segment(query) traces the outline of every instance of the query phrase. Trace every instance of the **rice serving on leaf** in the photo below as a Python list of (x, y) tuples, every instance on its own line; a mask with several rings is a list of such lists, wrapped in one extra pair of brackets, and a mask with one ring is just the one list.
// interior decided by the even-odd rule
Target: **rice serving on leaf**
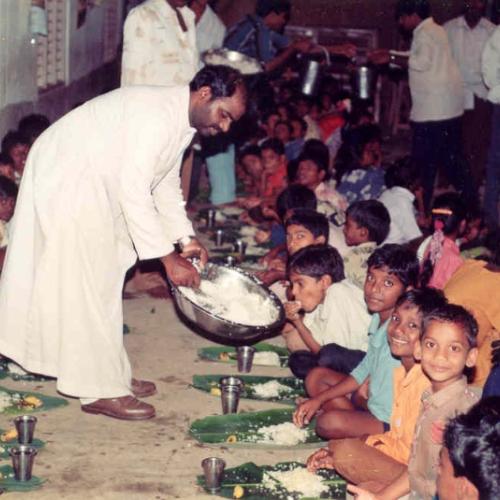
[(305, 442), (309, 436), (309, 431), (307, 428), (303, 429), (297, 427), (291, 422), (286, 422), (284, 423), (262, 427), (257, 430), (256, 442), (274, 444), (284, 446), (294, 446)]
[(292, 392), (292, 388), (288, 386), (282, 384), (276, 380), (271, 380), (265, 383), (257, 384), (253, 385), (252, 388), (256, 396), (263, 398), (278, 398), (281, 396), (286, 395)]
[(270, 366), (281, 366), (280, 358), (277, 352), (271, 351), (261, 351), (259, 352), (255, 352), (253, 362), (255, 365)]
[(290, 493), (299, 493), (302, 497), (315, 498), (328, 491), (328, 486), (322, 483), (322, 478), (303, 467), (298, 467), (288, 471), (281, 471), (265, 472), (263, 478), (263, 486), (271, 491), (276, 490), (280, 485)]

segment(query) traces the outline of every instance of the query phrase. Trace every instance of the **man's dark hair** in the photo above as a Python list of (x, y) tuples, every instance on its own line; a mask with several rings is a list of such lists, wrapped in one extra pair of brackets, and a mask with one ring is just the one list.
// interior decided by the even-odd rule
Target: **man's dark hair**
[(293, 183), (282, 191), (277, 198), (276, 205), (276, 210), (280, 220), (284, 220), (287, 210), (292, 209), (301, 209), (306, 208), (316, 210), (317, 206), (317, 201), (315, 193), (307, 187)]
[(386, 239), (389, 233), (391, 219), (388, 210), (382, 203), (377, 200), (362, 200), (353, 203), (349, 206), (346, 212), (346, 216), (349, 216), (359, 227), (367, 229), (369, 236), (369, 241), (372, 241), (379, 245)]
[(285, 221), (285, 229), (292, 225), (297, 225), (303, 227), (313, 234), (315, 238), (322, 236), (325, 238), (325, 242), (328, 242), (329, 234), (329, 224), (326, 216), (314, 210), (308, 209), (295, 209), (290, 217)]
[(343, 261), (338, 251), (330, 245), (312, 245), (301, 249), (291, 256), (287, 268), (287, 275), (293, 272), (318, 279), (325, 275), (329, 275), (334, 283), (341, 281), (345, 278)]
[(424, 316), (422, 332), (422, 336), (424, 335), (430, 323), (435, 322), (456, 324), (462, 330), (468, 341), (470, 348), (477, 347), (478, 324), (473, 315), (462, 306), (454, 304), (445, 304), (435, 308), (432, 311)]
[(27, 115), (20, 120), (18, 126), (18, 131), (29, 140), (30, 143), (33, 143), (35, 139), (39, 137), (50, 125), (50, 121), (45, 115), (39, 114), (31, 114)]
[(261, 150), (259, 146), (255, 145), (249, 145), (240, 151), (239, 156), (239, 161), (242, 161), (244, 157), (251, 155), (252, 156), (256, 156), (261, 157)]
[(15, 182), (8, 178), (4, 176), (0, 175), (0, 198), (16, 198), (18, 193), (18, 188)]
[(376, 249), (370, 256), (367, 261), (368, 268), (380, 269), (386, 267), (389, 273), (397, 277), (401, 282), (405, 288), (410, 286), (414, 287), (417, 285), (419, 270), (419, 264), (415, 253), (404, 246), (396, 244), (386, 244), (381, 247)]
[(11, 130), (6, 134), (2, 140), (1, 145), (1, 151), (10, 157), (10, 152), (12, 148), (19, 144), (30, 146), (28, 139), (18, 131)]
[(428, 0), (399, 0), (396, 6), (395, 15), (396, 20), (398, 20), (404, 15), (408, 15), (417, 14), (422, 20), (430, 17), (431, 13), (431, 9), (430, 4)]
[(284, 146), (282, 141), (276, 138), (269, 138), (264, 141), (261, 145), (261, 151), (263, 151), (267, 149), (269, 149), (273, 151), (277, 154), (281, 156), (285, 154), (285, 151)]
[(288, 0), (258, 0), (255, 11), (256, 15), (263, 18), (272, 12), (279, 14), (285, 12), (289, 18), (291, 10), (291, 2)]
[(404, 158), (395, 162), (386, 170), (384, 180), (385, 178), (385, 184), (388, 189), (395, 187), (401, 187), (409, 190), (418, 182), (419, 176), (418, 171), (410, 158)]
[(412, 289), (405, 291), (398, 299), (396, 303), (396, 307), (400, 306), (405, 302), (419, 309), (420, 313), (424, 315), (429, 313), (436, 308), (447, 303), (447, 300), (442, 291), (434, 288), (426, 288), (416, 289), (412, 288)]
[(455, 477), (464, 477), (474, 485), (478, 491), (480, 500), (497, 500), (500, 490), (500, 396), (492, 396), (484, 399), (472, 407), (467, 413), (459, 415), (449, 421), (445, 429), (443, 440), (444, 445), (448, 451), (453, 468)]
[(239, 87), (242, 89), (245, 100), (247, 95), (246, 87), (242, 75), (238, 70), (222, 65), (207, 65), (198, 72), (190, 83), (190, 88), (191, 92), (196, 91), (203, 87), (210, 87), (212, 94), (212, 100), (219, 98), (224, 98), (233, 96)]

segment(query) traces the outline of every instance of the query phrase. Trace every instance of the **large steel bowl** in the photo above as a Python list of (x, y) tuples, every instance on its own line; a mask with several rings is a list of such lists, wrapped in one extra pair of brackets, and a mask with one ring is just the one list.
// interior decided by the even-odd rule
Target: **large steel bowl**
[(208, 263), (201, 272), (201, 277), (212, 281), (216, 279), (233, 280), (244, 284), (250, 293), (255, 293), (265, 298), (269, 298), (278, 311), (278, 317), (272, 324), (261, 326), (245, 325), (230, 321), (214, 314), (204, 309), (184, 295), (178, 287), (172, 286), (174, 299), (178, 309), (189, 321), (210, 334), (234, 340), (249, 340), (257, 338), (278, 330), (283, 326), (285, 319), (284, 309), (281, 302), (275, 294), (263, 286), (256, 278), (240, 269), (233, 267)]
[(260, 73), (263, 71), (263, 67), (261, 63), (255, 59), (239, 52), (226, 49), (212, 49), (214, 50), (209, 50), (203, 53), (202, 59), (205, 64), (212, 65), (222, 65), (229, 66), (240, 71), (244, 75), (250, 75)]

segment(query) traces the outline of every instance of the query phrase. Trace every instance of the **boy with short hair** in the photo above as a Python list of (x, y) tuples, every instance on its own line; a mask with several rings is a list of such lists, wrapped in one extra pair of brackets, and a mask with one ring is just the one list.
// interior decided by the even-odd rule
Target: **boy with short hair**
[(16, 131), (11, 130), (6, 134), (2, 140), (1, 147), (2, 153), (5, 153), (12, 161), (15, 172), (16, 182), (19, 184), (23, 173), (30, 146), (29, 142), (23, 135)]
[[(331, 369), (320, 367), (313, 369), (306, 379), (306, 389), (311, 399), (299, 405), (294, 414), (294, 423), (299, 426), (307, 425), (318, 411), (323, 410), (316, 420), (316, 431), (322, 438), (335, 439), (381, 433), (388, 430), (393, 400), (393, 369), (400, 365), (400, 361), (392, 356), (387, 339), (387, 328), (396, 303), (400, 295), (405, 291), (416, 286), (419, 269), (417, 258), (413, 252), (399, 245), (385, 245), (374, 251), (368, 260), (368, 272), (365, 283), (364, 296), (368, 309), (373, 315), (368, 331), (369, 341), (367, 353), (355, 368), (347, 375)], [(364, 395), (368, 385), (368, 398)]]
[(264, 176), (263, 197), (275, 197), (287, 184), (287, 166), (284, 147), (283, 143), (279, 139), (271, 138), (263, 142), (261, 146), (261, 154), (264, 170)]
[(407, 466), (419, 409), (415, 402), (420, 400), (423, 391), (430, 386), (430, 382), (414, 358), (414, 350), (419, 342), (424, 315), (446, 301), (442, 293), (435, 289), (411, 289), (400, 296), (390, 320), (387, 333), (392, 355), (401, 360), (401, 366), (394, 369), (394, 396), (389, 430), (382, 434), (370, 435), (365, 441), (355, 438), (330, 441), (327, 449), (318, 450), (308, 460), (308, 468), (313, 471), (322, 468), (332, 468), (349, 481), (356, 484), (372, 481), (386, 485), (392, 483), (404, 470)]
[(373, 252), (375, 248), (383, 243), (389, 233), (390, 225), (391, 221), (389, 213), (383, 204), (376, 200), (363, 200), (351, 204), (346, 211), (346, 221), (343, 229), (345, 241), (349, 247), (353, 247), (344, 257), (344, 265), (347, 278), (351, 280), (354, 284), (363, 289), (367, 271), (367, 261), (369, 257)]
[[(366, 350), (368, 341), (366, 333), (370, 318), (363, 299), (362, 292), (345, 279), (342, 260), (337, 250), (327, 245), (314, 245), (303, 248), (292, 255), (287, 266), (287, 272), (294, 301), (285, 303), (285, 315), (294, 328), (291, 332), (284, 333), (287, 344), (292, 351), (297, 351), (297, 356), (292, 352), (289, 363), (290, 367), (296, 376), (304, 378), (309, 370), (321, 359), (326, 363), (334, 362), (320, 354), (322, 347), (333, 344), (342, 349), (344, 358), (349, 358), (355, 365)], [(332, 351), (334, 358), (336, 353)]]
[(8, 224), (13, 215), (18, 189), (14, 181), (6, 177), (0, 175), (0, 273), (2, 269), (8, 243)]
[[(375, 499), (398, 498), (410, 493), (410, 498), (432, 500), (436, 493), (436, 485), (439, 457), (442, 441), (442, 432), (449, 418), (466, 411), (479, 400), (478, 396), (469, 388), (464, 372), (466, 368), (472, 368), (475, 364), (477, 356), (477, 323), (472, 315), (462, 307), (454, 304), (448, 304), (438, 307), (424, 317), (422, 337), (415, 350), (415, 357), (421, 361), (422, 369), (431, 382), (431, 387), (422, 394), (420, 413), (417, 423), (408, 468), (389, 485), (380, 490), (376, 487), (371, 489), (376, 493)], [(361, 488), (351, 488), (354, 493), (362, 493)]]
[(243, 168), (245, 175), (244, 182), (246, 194), (260, 197), (262, 189), (263, 167), (260, 147), (255, 145), (250, 145), (241, 151), (239, 158), (239, 163)]

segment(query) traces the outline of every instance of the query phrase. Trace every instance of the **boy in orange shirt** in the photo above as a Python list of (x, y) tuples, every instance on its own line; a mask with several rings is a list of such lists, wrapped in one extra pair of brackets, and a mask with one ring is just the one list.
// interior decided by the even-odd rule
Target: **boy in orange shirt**
[(432, 289), (408, 290), (398, 299), (388, 327), (388, 339), (392, 355), (401, 359), (402, 365), (394, 369), (394, 398), (390, 426), (390, 430), (381, 434), (371, 435), (365, 441), (358, 439), (331, 440), (328, 449), (317, 450), (308, 460), (308, 468), (313, 471), (322, 468), (333, 468), (350, 481), (356, 484), (374, 481), (381, 485), (388, 485), (404, 471), (408, 461), (419, 409), (418, 402), (424, 390), (430, 386), (430, 382), (414, 359), (414, 350), (420, 339), (423, 315), (446, 301), (439, 291)]
[(262, 192), (264, 197), (274, 197), (280, 193), (287, 185), (287, 165), (283, 143), (278, 139), (273, 138), (265, 140), (261, 147), (261, 155), (264, 169), (263, 182), (263, 188)]

